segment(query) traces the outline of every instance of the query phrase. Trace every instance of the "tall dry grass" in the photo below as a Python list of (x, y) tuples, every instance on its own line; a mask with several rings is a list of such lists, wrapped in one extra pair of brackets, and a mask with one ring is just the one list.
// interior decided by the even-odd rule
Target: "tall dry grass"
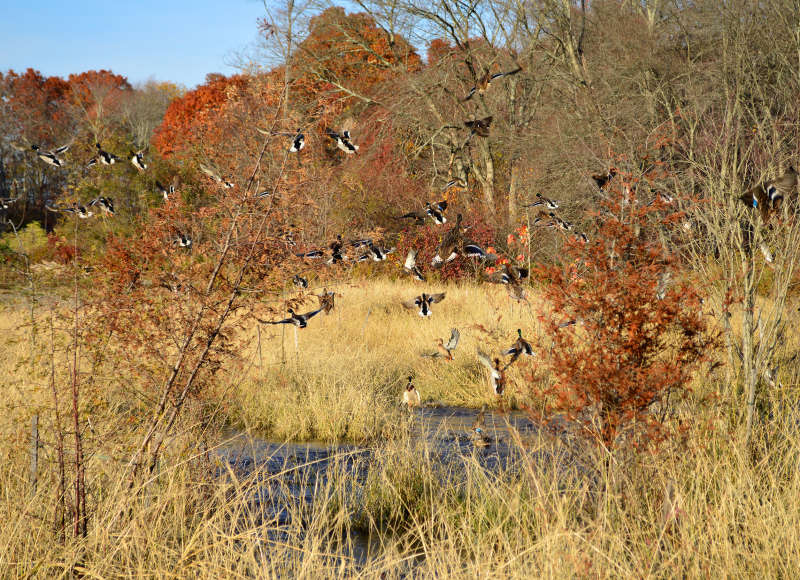
[[(67, 577), (73, 572), (92, 577), (135, 576), (170, 577), (381, 577), (568, 577), (795, 577), (800, 571), (798, 563), (800, 508), (796, 499), (800, 489), (796, 435), (786, 432), (772, 454), (759, 463), (752, 463), (735, 441), (696, 437), (694, 451), (617, 465), (596, 456), (585, 457), (580, 468), (565, 463), (554, 444), (544, 439), (533, 446), (538, 461), (521, 462), (516, 470), (491, 474), (469, 457), (458, 478), (443, 486), (434, 450), (398, 439), (377, 451), (369, 460), (372, 470), (365, 481), (354, 481), (343, 457), (312, 483), (314, 503), (276, 500), (284, 515), (279, 521), (265, 503), (252, 503), (256, 488), (272, 483), (274, 495), (290, 498), (289, 474), (254, 470), (245, 476), (218, 464), (218, 472), (199, 459), (181, 462), (160, 471), (150, 485), (137, 495), (108, 492), (95, 498), (90, 534), (87, 539), (62, 545), (55, 541), (47, 524), (36, 518), (48, 496), (46, 490), (30, 497), (8, 463), (3, 465), (4, 494), (0, 498), (0, 564), (5, 576)], [(677, 519), (663, 525), (663, 490), (670, 481), (677, 488)], [(118, 515), (121, 501), (127, 509), (123, 518)]]
[[(46, 360), (27, 365), (26, 312), (6, 309), (0, 318), (5, 343), (0, 351), (0, 371), (4, 376), (0, 437), (0, 566), (3, 577), (137, 576), (168, 577), (425, 577), (673, 577), (677, 576), (796, 577), (800, 547), (800, 437), (791, 407), (758, 426), (759, 453), (755, 457), (725, 418), (723, 403), (686, 410), (687, 445), (666, 446), (650, 455), (608, 454), (561, 438), (536, 434), (521, 442), (531, 460), (521, 460), (511, 469), (489, 473), (475, 457), (467, 457), (457, 472), (441, 465), (436, 445), (408, 437), (398, 405), (406, 374), (413, 371), (424, 400), (473, 405), (492, 401), (485, 375), (474, 359), (474, 349), (496, 350), (513, 340), (517, 326), (535, 343), (538, 325), (525, 305), (511, 307), (502, 287), (444, 286), (449, 296), (426, 321), (397, 304), (419, 292), (419, 285), (378, 281), (341, 288), (334, 313), (317, 317), (299, 334), (297, 355), (291, 326), (283, 337), (287, 361), (282, 365), (280, 326), (262, 327), (260, 358), (255, 327), (242, 352), (246, 366), (218, 390), (228, 398), (221, 408), (226, 421), (259, 427), (276, 436), (318, 439), (375, 439), (370, 457), (361, 460), (367, 476), (355, 479), (346, 451), (319, 477), (307, 480), (314, 503), (293, 500), (291, 484), (305, 485), (299, 471), (270, 472), (263, 464), (246, 474), (196, 443), (204, 435), (186, 423), (154, 472), (130, 491), (122, 483), (126, 453), (137, 437), (135, 425), (114, 434), (103, 431), (103, 419), (139, 408), (108, 368), (100, 367), (82, 412), (97, 418), (94, 437), (87, 429), (89, 533), (85, 539), (61, 541), (54, 530), (55, 480)], [(28, 483), (28, 432), (31, 413), (40, 412), (43, 436), (39, 485), (34, 492)], [(437, 337), (447, 337), (452, 326), (460, 328), (463, 337), (453, 362), (420, 358)], [(277, 518), (266, 502), (253, 502), (254, 494), (268, 484), (284, 516)], [(726, 385), (703, 384), (697, 387), (726, 393)], [(673, 502), (665, 507), (665, 489), (674, 489)], [(204, 433), (213, 448), (221, 433)], [(787, 394), (795, 391), (787, 376), (782, 377)]]

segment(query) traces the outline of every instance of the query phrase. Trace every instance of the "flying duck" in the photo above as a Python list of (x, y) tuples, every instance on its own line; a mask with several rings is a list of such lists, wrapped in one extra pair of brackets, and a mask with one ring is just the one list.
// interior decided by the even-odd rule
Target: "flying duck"
[(493, 116), (489, 116), (484, 118), (475, 120), (465, 121), (464, 125), (471, 130), (468, 140), (474, 135), (481, 137), (489, 137), (489, 129), (493, 119)]
[(303, 314), (297, 314), (292, 308), (288, 308), (288, 311), (291, 317), (278, 321), (271, 321), (270, 324), (292, 324), (300, 328), (306, 328), (308, 320), (323, 310), (322, 308)]
[(522, 355), (531, 356), (536, 356), (530, 344), (522, 336), (521, 329), (518, 329), (518, 338), (512, 346), (501, 353), (505, 356), (511, 355), (511, 358), (506, 366), (506, 368), (512, 364)]
[(552, 215), (553, 221), (551, 224), (547, 224), (551, 227), (557, 226), (559, 228), (564, 231), (570, 231), (574, 225), (572, 223), (563, 219), (554, 213), (550, 215)]
[(412, 211), (398, 217), (397, 219), (413, 219), (415, 225), (424, 225), (426, 216), (431, 218), (436, 225), (441, 225), (447, 222), (444, 212), (446, 209), (448, 204), (446, 200), (444, 200), (434, 203), (427, 202), (425, 206), (422, 210)]
[(462, 233), (461, 228), (462, 216), (459, 212), (456, 219), (456, 222), (452, 228), (445, 233), (440, 243), (436, 254), (432, 260), (431, 265), (435, 267), (440, 264), (454, 260), (458, 255), (456, 251), (462, 240)]
[(235, 185), (234, 183), (222, 177), (218, 171), (212, 168), (201, 163), (199, 167), (201, 171), (213, 180), (223, 186), (224, 188), (229, 189), (233, 188)]
[(415, 387), (413, 383), (412, 376), (408, 376), (408, 381), (403, 394), (403, 404), (409, 407), (418, 406), (421, 404), (421, 398), (419, 393)]
[(104, 215), (108, 215), (113, 216), (114, 214), (113, 200), (109, 197), (105, 197), (101, 196), (101, 197), (96, 198), (89, 203), (89, 206), (98, 206), (102, 211)]
[(457, 346), (460, 338), (460, 333), (456, 328), (452, 328), (449, 341), (445, 344), (442, 338), (436, 338), (437, 352), (423, 354), (424, 357), (436, 358), (441, 357), (449, 361), (453, 361), (453, 352)]
[(418, 314), (422, 317), (430, 317), (432, 313), (430, 306), (434, 303), (443, 301), (447, 293), (443, 293), (433, 294), (429, 294), (423, 293), (412, 300), (408, 301), (403, 301), (402, 304), (405, 308), (413, 310), (418, 308), (419, 310)]
[(328, 292), (325, 287), (322, 294), (317, 296), (319, 302), (320, 308), (324, 310), (327, 316), (334, 308), (335, 306), (335, 291)]
[(363, 247), (367, 247), (373, 243), (372, 239), (367, 238), (358, 239), (350, 240), (348, 243), (349, 246), (356, 249)]
[(492, 254), (488, 254), (479, 244), (471, 240), (462, 240), (461, 244), (458, 247), (456, 253), (461, 252), (465, 257), (478, 258), (485, 258), (496, 259), (496, 256)]
[(370, 242), (368, 245), (369, 255), (373, 256), (372, 257), (373, 261), (382, 261), (386, 260), (389, 254), (394, 252), (395, 248), (393, 247), (387, 248), (378, 246)]
[(425, 224), (425, 219), (427, 215), (426, 210), (415, 210), (417, 211), (412, 211), (397, 217), (396, 219), (414, 219), (414, 225), (421, 226)]
[(405, 260), (403, 268), (405, 272), (412, 276), (416, 280), (424, 282), (427, 281), (419, 268), (416, 264), (416, 260), (417, 250), (411, 249), (408, 253)]
[(535, 227), (552, 227), (556, 224), (554, 220), (555, 216), (554, 212), (545, 212), (540, 210), (536, 215), (531, 223)]
[(273, 195), (278, 192), (275, 190), (265, 190), (261, 192), (253, 195), (254, 198), (263, 199), (265, 199)]
[(321, 258), (324, 256), (324, 252), (321, 250), (313, 250), (308, 252), (302, 253), (296, 253), (295, 255), (299, 257), (306, 258), (316, 259), (317, 258)]
[(458, 179), (452, 179), (447, 182), (442, 188), (442, 192), (447, 192), (451, 188), (455, 187), (460, 188), (466, 188), (466, 184), (462, 180)]
[(661, 191), (657, 191), (655, 197), (645, 205), (649, 207), (653, 205), (657, 202), (664, 203), (662, 204), (668, 205), (672, 204), (674, 200), (673, 196), (667, 193)]
[(584, 244), (588, 243), (589, 239), (586, 233), (584, 232), (578, 232), (574, 234), (573, 235), (573, 239), (577, 242)]
[(752, 188), (739, 198), (744, 204), (751, 208), (758, 209), (764, 222), (768, 221), (772, 211), (779, 211), (784, 198), (792, 193), (797, 189), (800, 177), (791, 165), (784, 174), (777, 178), (762, 185), (758, 185)]
[(326, 134), (330, 137), (335, 140), (338, 148), (348, 154), (354, 154), (359, 148), (359, 146), (352, 143), (350, 134), (348, 130), (345, 130), (340, 134), (330, 129), (326, 129)]
[(329, 264), (333, 264), (341, 262), (347, 258), (346, 254), (342, 250), (344, 245), (341, 234), (337, 234), (336, 239), (330, 243), (328, 247), (331, 253), (331, 258), (325, 263)]
[(512, 76), (522, 71), (521, 66), (513, 70), (493, 74), (487, 69), (484, 73), (478, 80), (476, 85), (472, 87), (467, 96), (461, 100), (465, 102), (472, 98), (476, 92), (483, 94), (489, 87), (493, 80), (506, 76)]
[(65, 163), (57, 156), (65, 152), (69, 149), (69, 145), (62, 146), (52, 151), (42, 151), (38, 145), (31, 145), (31, 149), (35, 151), (38, 158), (48, 164), (57, 167), (62, 167)]
[(292, 143), (289, 149), (289, 152), (298, 152), (305, 147), (305, 137), (301, 129), (298, 129), (292, 140)]
[(132, 149), (129, 154), (129, 159), (133, 166), (140, 172), (144, 172), (148, 166), (145, 162), (143, 157), (144, 149), (137, 152), (133, 152)]
[(616, 168), (611, 167), (606, 173), (592, 174), (591, 177), (595, 182), (597, 186), (600, 190), (604, 190), (608, 184), (613, 178), (617, 173)]
[(92, 211), (87, 210), (86, 206), (82, 205), (75, 204), (71, 207), (67, 208), (63, 208), (62, 211), (75, 214), (81, 219), (88, 219), (94, 215)]
[(91, 167), (99, 163), (106, 165), (112, 165), (116, 163), (119, 159), (117, 156), (102, 149), (100, 143), (96, 143), (97, 155), (93, 158), (90, 161), (87, 165), (87, 167)]
[(559, 208), (559, 203), (555, 200), (545, 197), (541, 193), (537, 193), (536, 196), (538, 198), (537, 201), (527, 204), (526, 204), (521, 207), (531, 207), (546, 206), (547, 209), (554, 210)]
[(94, 214), (86, 208), (86, 206), (73, 203), (73, 205), (68, 207), (62, 207), (49, 205), (45, 205), (45, 208), (50, 211), (54, 212), (71, 213), (82, 219), (86, 219), (90, 218)]
[(508, 263), (503, 264), (503, 271), (496, 272), (486, 278), (486, 280), (493, 283), (508, 284), (516, 283), (529, 277), (529, 271), (527, 268), (515, 266)]
[(292, 280), (292, 283), (296, 286), (303, 289), (308, 288), (309, 283), (307, 279), (302, 277), (298, 274), (295, 274)]
[(171, 184), (168, 188), (162, 185), (157, 179), (155, 183), (157, 189), (162, 195), (165, 202), (169, 201), (171, 195), (175, 194), (175, 186)]
[(493, 393), (499, 396), (503, 394), (505, 387), (506, 380), (504, 370), (501, 368), (500, 359), (496, 357), (492, 360), (478, 348), (477, 353), (479, 361), (490, 370), (490, 385)]
[(438, 225), (444, 224), (447, 220), (443, 214), (448, 205), (446, 199), (432, 204), (430, 202), (426, 203), (425, 213)]
[(191, 249), (193, 243), (191, 237), (182, 233), (178, 233), (178, 235), (174, 243), (183, 248)]

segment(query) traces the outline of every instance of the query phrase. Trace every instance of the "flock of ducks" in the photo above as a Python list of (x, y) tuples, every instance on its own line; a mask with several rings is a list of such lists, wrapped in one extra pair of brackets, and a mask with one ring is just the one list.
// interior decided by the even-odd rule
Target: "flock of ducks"
[[(369, 238), (360, 238), (347, 241), (340, 234), (325, 248), (316, 248), (293, 254), (304, 260), (324, 259), (327, 265), (366, 261), (383, 262), (395, 249)], [(459, 212), (450, 228), (443, 233), (430, 266), (437, 269), (461, 256), (491, 263), (498, 261), (498, 256), (490, 253), (466, 236), (469, 228), (462, 225), (463, 217)], [(780, 210), (783, 200), (800, 182), (799, 174), (791, 166), (788, 171), (776, 179), (750, 189), (739, 198), (747, 207), (759, 211), (765, 223), (771, 214)], [(478, 348), (477, 359), (488, 370), (488, 380), (492, 394), (500, 398), (506, 390), (506, 370), (521, 357), (534, 357), (535, 353), (518, 328), (516, 342), (493, 358)], [(532, 226), (553, 228), (569, 233), (579, 242), (588, 243), (587, 233), (575, 231), (573, 224), (556, 214), (560, 206), (558, 201), (537, 193), (535, 199), (522, 207), (539, 209), (532, 222)], [(515, 300), (526, 300), (525, 291), (522, 284), (529, 276), (529, 270), (505, 260), (501, 269), (483, 277), (486, 282), (507, 285), (509, 296)], [(430, 220), (435, 228), (447, 224), (447, 200), (426, 203), (421, 207), (397, 216), (397, 220), (411, 220), (413, 225), (424, 226)], [(76, 203), (67, 206), (45, 205), (48, 211), (72, 214), (82, 219), (89, 219), (98, 209), (102, 216), (114, 216), (114, 204), (110, 197), (100, 196), (83, 205)], [(301, 314), (288, 307), (288, 318), (268, 322), (272, 324), (290, 324), (302, 329), (320, 312), (330, 312), (334, 307), (335, 293), (325, 290), (318, 297), (320, 308)], [(423, 292), (410, 300), (401, 301), (403, 308), (415, 311), (422, 318), (432, 317), (432, 305), (445, 300), (446, 293)], [(466, 102), (486, 92), (493, 81), (520, 73), (522, 68), (518, 67), (509, 71), (492, 73), (487, 68), (461, 102)], [(460, 332), (454, 327), (447, 343), (441, 337), (436, 340), (437, 351), (422, 356), (452, 361), (460, 339)], [(43, 150), (35, 144), (29, 147), (44, 164), (59, 168), (66, 166), (62, 156), (70, 148), (69, 144), (50, 150)], [(355, 155), (359, 149), (348, 129), (337, 131), (327, 128), (325, 133), (345, 155)], [(493, 116), (464, 121), (463, 125), (468, 131), (467, 142), (474, 137), (489, 137)], [(293, 132), (270, 132), (258, 129), (263, 134), (289, 136), (288, 153), (298, 153), (306, 148), (306, 139), (301, 127)], [(426, 282), (425, 274), (417, 263), (418, 250), (410, 249), (403, 263), (403, 271), (417, 281)], [(96, 153), (87, 164), (87, 169), (97, 165), (113, 166), (123, 160), (96, 143)], [(476, 445), (485, 447), (492, 441), (485, 433), (485, 405), (474, 422), (471, 435)], [(413, 381), (413, 376), (409, 376), (401, 399), (406, 407), (420, 406), (423, 400)], [(223, 188), (232, 189), (236, 184), (214, 167), (202, 163), (198, 166), (203, 173)], [(617, 170), (611, 167), (608, 171), (591, 176), (599, 190), (605, 190), (617, 174)], [(148, 170), (143, 151), (131, 151), (127, 159), (139, 173)], [(155, 187), (167, 203), (176, 193), (175, 181), (169, 187), (155, 180)], [(173, 245), (191, 250), (192, 238), (178, 231)], [(308, 289), (309, 280), (296, 273), (291, 282), (301, 290)], [(17, 199), (0, 199), (0, 211), (5, 212)], [(656, 198), (666, 203), (672, 203), (670, 196), (658, 193)], [(275, 191), (265, 191), (254, 195), (259, 198), (270, 197)], [(457, 179), (445, 185), (444, 191), (455, 185), (464, 187)], [(284, 238), (288, 245), (295, 245), (290, 231)], [(510, 357), (507, 363), (502, 362), (500, 356)], [(28, 149), (14, 145), (19, 151)]]

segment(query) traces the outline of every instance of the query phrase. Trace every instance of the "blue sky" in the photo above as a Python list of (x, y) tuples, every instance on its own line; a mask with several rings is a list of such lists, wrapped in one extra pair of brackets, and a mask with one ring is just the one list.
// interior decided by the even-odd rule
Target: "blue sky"
[(0, 41), (0, 71), (11, 69), (22, 71), (30, 67), (39, 70), (44, 74), (61, 76), (93, 69), (110, 69), (125, 76), (133, 83), (151, 79), (177, 82), (190, 88), (202, 82), (208, 72), (218, 72), (228, 75), (236, 71), (228, 65), (234, 52), (243, 50), (257, 40), (257, 19), (265, 14), (263, 0), (139, 0), (124, 2), (117, 0), (0, 0), (0, 12), (4, 23)]

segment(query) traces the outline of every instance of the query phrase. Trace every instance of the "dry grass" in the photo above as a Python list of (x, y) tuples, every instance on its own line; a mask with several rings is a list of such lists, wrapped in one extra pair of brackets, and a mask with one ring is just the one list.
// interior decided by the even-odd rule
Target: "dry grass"
[[(29, 366), (24, 311), (2, 312), (0, 330), (7, 339), (0, 351), (0, 371), (4, 376), (0, 444), (0, 569), (6, 577), (131, 576), (176, 577), (387, 577), (673, 577), (677, 576), (796, 577), (800, 571), (796, 555), (800, 550), (800, 441), (796, 418), (787, 413), (759, 427), (757, 456), (744, 449), (737, 429), (728, 430), (715, 407), (695, 409), (690, 416), (688, 446), (662, 449), (655, 455), (609, 457), (589, 448), (576, 452), (559, 439), (533, 437), (524, 442), (533, 459), (505, 472), (489, 473), (473, 459), (445, 486), (435, 447), (405, 437), (397, 406), (406, 374), (413, 371), (424, 400), (476, 406), (491, 401), (485, 375), (473, 356), (477, 345), (492, 352), (511, 343), (517, 326), (535, 344), (538, 326), (529, 309), (515, 305), (513, 315), (503, 288), (447, 287), (448, 297), (427, 321), (397, 305), (421, 290), (419, 285), (379, 281), (341, 288), (335, 312), (317, 317), (298, 334), (300, 350), (295, 356), (293, 328), (285, 328), (286, 363), (281, 365), (281, 327), (262, 327), (260, 364), (255, 338), (248, 345), (245, 372), (219, 389), (228, 396), (227, 417), (287, 437), (318, 439), (382, 439), (368, 460), (369, 476), (355, 481), (344, 456), (314, 483), (313, 504), (292, 501), (288, 488), (292, 473), (268, 473), (263, 466), (246, 475), (195, 449), (198, 433), (188, 424), (156, 471), (133, 492), (120, 485), (125, 459), (136, 430), (88, 439), (89, 536), (62, 544), (52, 528), (56, 493), (47, 360)], [(88, 390), (85, 412), (97, 417), (96, 429), (131, 402), (105, 369), (100, 368), (95, 391)], [(43, 445), (39, 487), (33, 494), (27, 481), (29, 420), (34, 411), (41, 414)], [(268, 482), (285, 491), (283, 505), (290, 522), (278, 521), (265, 505), (252, 502), (254, 490)], [(463, 332), (454, 362), (419, 358), (455, 325)], [(663, 525), (664, 489), (672, 483), (678, 517)], [(364, 532), (372, 535), (370, 558), (358, 558)], [(730, 390), (707, 384), (702, 387), (724, 393)]]
[[(490, 389), (487, 374), (475, 355), (477, 347), (495, 355), (515, 341), (517, 327), (535, 344), (539, 324), (531, 305), (511, 303), (504, 287), (467, 285), (428, 286), (406, 281), (371, 280), (367, 283), (339, 287), (335, 310), (328, 315), (322, 313), (310, 321), (307, 328), (296, 331), (291, 325), (262, 326), (260, 356), (257, 331), (252, 330), (245, 355), (251, 363), (243, 381), (237, 376), (232, 389), (236, 415), (245, 423), (280, 438), (336, 440), (373, 438), (381, 434), (396, 411), (408, 376), (412, 375), (424, 403), (478, 407), (498, 403)], [(411, 299), (424, 290), (448, 292), (445, 300), (433, 306), (433, 315), (427, 320), (402, 307), (399, 301)], [(454, 326), (462, 334), (452, 362), (439, 358), (424, 358), (420, 354), (436, 352), (436, 338), (447, 340)], [(511, 368), (506, 401), (513, 405), (522, 386), (518, 369)], [(315, 298), (301, 312), (316, 308)], [(295, 350), (295, 331), (299, 342)]]

